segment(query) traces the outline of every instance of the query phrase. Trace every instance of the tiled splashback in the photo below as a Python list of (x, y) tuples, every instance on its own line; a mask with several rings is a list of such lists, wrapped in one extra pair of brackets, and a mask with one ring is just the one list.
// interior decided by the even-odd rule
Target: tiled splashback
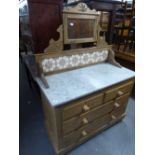
[(103, 50), (101, 51), (97, 51), (90, 53), (90, 52), (79, 54), (75, 54), (67, 56), (61, 56), (50, 58), (43, 59), (41, 63), (42, 63), (43, 72), (45, 73), (57, 71), (66, 69), (70, 69), (76, 67), (84, 66), (86, 65), (98, 63), (103, 62), (107, 59), (108, 55), (108, 51), (107, 50)]

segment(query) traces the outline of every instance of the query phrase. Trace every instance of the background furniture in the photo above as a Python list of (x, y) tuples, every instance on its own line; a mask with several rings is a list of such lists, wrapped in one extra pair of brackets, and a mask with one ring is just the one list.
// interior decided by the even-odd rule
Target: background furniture
[[(134, 0), (133, 3), (131, 7), (128, 7), (128, 3), (126, 2), (123, 4), (121, 9), (117, 10), (117, 11), (115, 15), (114, 34), (115, 36), (114, 40), (115, 50), (118, 51), (130, 52), (134, 54), (134, 43), (135, 33), (134, 10)], [(123, 45), (123, 47), (120, 46)]]
[(24, 41), (25, 44), (28, 51), (31, 51), (35, 53), (39, 53), (43, 51), (48, 45), (51, 38), (54, 38), (56, 41), (59, 37), (59, 33), (56, 30), (61, 23), (62, 25), (62, 15), (63, 1), (61, 0), (20, 0), (20, 20), (21, 36)]
[(126, 2), (122, 3), (122, 8), (118, 9), (115, 14), (114, 27), (114, 43), (113, 48), (114, 50), (118, 61), (125, 66), (133, 70), (135, 70), (135, 32), (135, 18), (134, 14), (135, 10), (135, 4), (134, 0), (133, 0), (132, 4), (129, 5), (128, 2)]

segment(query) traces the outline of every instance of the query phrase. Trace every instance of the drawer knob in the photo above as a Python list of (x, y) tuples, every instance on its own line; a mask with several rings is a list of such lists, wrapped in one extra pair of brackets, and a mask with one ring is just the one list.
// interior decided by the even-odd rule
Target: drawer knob
[(84, 105), (83, 108), (84, 111), (88, 111), (90, 109), (88, 105)]
[(122, 91), (118, 91), (118, 95), (120, 96), (124, 94)]
[(120, 116), (123, 117), (127, 116), (126, 115), (126, 113), (124, 113)]
[(111, 116), (114, 121), (115, 119), (117, 118), (113, 115)]
[(87, 133), (84, 129), (82, 132), (83, 137), (84, 136), (88, 135), (87, 134)]
[(115, 102), (114, 106), (117, 108), (120, 107), (120, 104), (116, 102)]
[(83, 124), (87, 124), (88, 123), (88, 119), (87, 118), (83, 118), (82, 120)]

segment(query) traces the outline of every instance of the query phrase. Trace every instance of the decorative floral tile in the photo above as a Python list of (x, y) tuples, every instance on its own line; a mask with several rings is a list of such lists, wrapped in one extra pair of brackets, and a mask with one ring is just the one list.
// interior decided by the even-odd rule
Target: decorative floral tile
[(64, 56), (52, 58), (44, 59), (42, 60), (42, 64), (43, 70), (45, 73), (53, 71), (57, 71), (65, 69), (67, 69), (75, 67), (87, 65), (96, 63), (103, 62), (107, 59), (108, 55), (108, 51), (94, 51), (96, 52), (89, 53), (77, 54), (69, 56)]

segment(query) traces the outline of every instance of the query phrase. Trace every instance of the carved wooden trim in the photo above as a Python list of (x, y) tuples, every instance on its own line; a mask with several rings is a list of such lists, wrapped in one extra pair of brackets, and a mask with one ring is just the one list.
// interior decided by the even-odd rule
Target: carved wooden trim
[(74, 6), (70, 6), (64, 7), (63, 12), (66, 13), (73, 13), (77, 14), (75, 13), (82, 14), (91, 14), (96, 15), (94, 14), (98, 15), (100, 13), (94, 9), (92, 10), (84, 3), (79, 3), (78, 5)]
[(49, 42), (49, 44), (47, 48), (45, 48), (44, 52), (49, 52), (58, 51), (62, 51), (63, 49), (63, 28), (61, 27), (63, 27), (61, 24), (57, 30), (57, 33), (58, 31), (60, 35), (58, 40), (56, 41), (52, 38)]
[(107, 61), (116, 66), (121, 68), (122, 67), (115, 59), (115, 54), (113, 50), (111, 49), (113, 48), (109, 48), (109, 54), (107, 60)]

